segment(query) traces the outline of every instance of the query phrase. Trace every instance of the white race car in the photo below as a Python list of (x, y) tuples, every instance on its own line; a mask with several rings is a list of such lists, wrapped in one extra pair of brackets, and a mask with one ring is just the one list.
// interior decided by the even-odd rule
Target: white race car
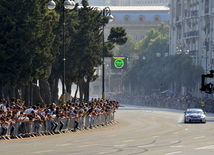
[(206, 122), (206, 116), (202, 109), (187, 109), (184, 113), (184, 123), (193, 122), (207, 123)]

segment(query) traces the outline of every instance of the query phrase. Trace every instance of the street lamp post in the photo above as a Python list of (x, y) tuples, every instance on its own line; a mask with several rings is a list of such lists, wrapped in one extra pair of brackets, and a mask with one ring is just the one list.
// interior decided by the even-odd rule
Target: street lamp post
[[(63, 17), (62, 21), (63, 19), (63, 72), (62, 87), (62, 104), (65, 104), (65, 63), (66, 59), (65, 52), (65, 10), (70, 10), (74, 9), (75, 5), (75, 2), (72, 0), (64, 0), (62, 2), (63, 4), (62, 8), (63, 14), (62, 19)], [(55, 9), (56, 5), (56, 3), (52, 0), (50, 1), (49, 1), (47, 5), (48, 9), (52, 10)]]
[[(105, 48), (105, 44), (104, 40), (105, 42), (104, 33), (104, 27), (105, 25), (103, 21), (103, 57), (102, 72), (102, 99), (105, 99), (105, 85), (104, 81), (106, 80), (104, 80), (105, 74), (105, 66), (104, 59), (105, 55), (104, 57), (105, 50), (104, 46)], [(105, 7), (102, 11), (102, 16), (105, 17), (103, 16), (108, 16), (109, 18), (109, 22), (113, 21), (113, 16), (111, 15), (111, 11), (109, 7)]]

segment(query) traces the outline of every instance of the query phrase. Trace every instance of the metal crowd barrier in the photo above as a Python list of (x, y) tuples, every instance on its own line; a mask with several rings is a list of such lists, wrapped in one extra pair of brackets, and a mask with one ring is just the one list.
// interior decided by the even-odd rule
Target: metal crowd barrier
[(17, 138), (32, 137), (39, 136), (52, 135), (58, 133), (60, 133), (58, 134), (74, 131), (77, 129), (81, 130), (100, 126), (104, 126), (110, 123), (113, 123), (114, 119), (114, 113), (109, 113), (111, 114), (101, 114), (94, 116), (90, 116), (75, 118), (71, 118), (59, 119), (55, 122), (51, 120), (31, 122), (31, 123), (22, 122), (18, 122), (14, 124), (10, 124), (9, 126), (1, 126), (0, 129), (0, 139), (4, 139), (7, 140), (11, 138)]

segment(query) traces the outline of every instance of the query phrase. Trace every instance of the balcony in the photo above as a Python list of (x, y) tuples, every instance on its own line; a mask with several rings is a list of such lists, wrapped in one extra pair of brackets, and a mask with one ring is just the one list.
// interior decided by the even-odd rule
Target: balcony
[(189, 55), (192, 57), (197, 57), (199, 51), (197, 50), (191, 50), (190, 52), (189, 50)]
[(195, 31), (192, 31), (184, 33), (184, 37), (187, 39), (188, 38), (199, 37), (199, 31), (197, 30), (193, 30)]
[(177, 23), (182, 21), (182, 20), (181, 16), (177, 16), (176, 19), (176, 21)]
[(209, 12), (209, 7), (205, 7), (205, 14), (208, 14)]
[(191, 11), (191, 17), (197, 17), (198, 15), (198, 10), (195, 10)]
[(186, 18), (197, 17), (198, 17), (198, 10), (188, 11), (186, 9), (184, 13)]

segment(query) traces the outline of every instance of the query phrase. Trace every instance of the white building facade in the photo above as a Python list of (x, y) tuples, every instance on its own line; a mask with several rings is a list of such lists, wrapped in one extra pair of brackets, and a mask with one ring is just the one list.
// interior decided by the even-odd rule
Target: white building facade
[(214, 51), (213, 47), (214, 35), (213, 29), (214, 23), (214, 0), (170, 0), (170, 20), (169, 27), (170, 25), (169, 43), (170, 47), (169, 54), (174, 55), (181, 52), (188, 54), (192, 57), (194, 64), (199, 65), (203, 67), (207, 74), (209, 70), (214, 69)]
[[(88, 0), (90, 6), (167, 6), (169, 2), (169, 0)], [(78, 2), (81, 6), (81, 1), (83, 0), (75, 0), (75, 2)]]
[(169, 0), (111, 0), (110, 3), (111, 6), (116, 6), (114, 5), (119, 6), (167, 6), (169, 2)]

